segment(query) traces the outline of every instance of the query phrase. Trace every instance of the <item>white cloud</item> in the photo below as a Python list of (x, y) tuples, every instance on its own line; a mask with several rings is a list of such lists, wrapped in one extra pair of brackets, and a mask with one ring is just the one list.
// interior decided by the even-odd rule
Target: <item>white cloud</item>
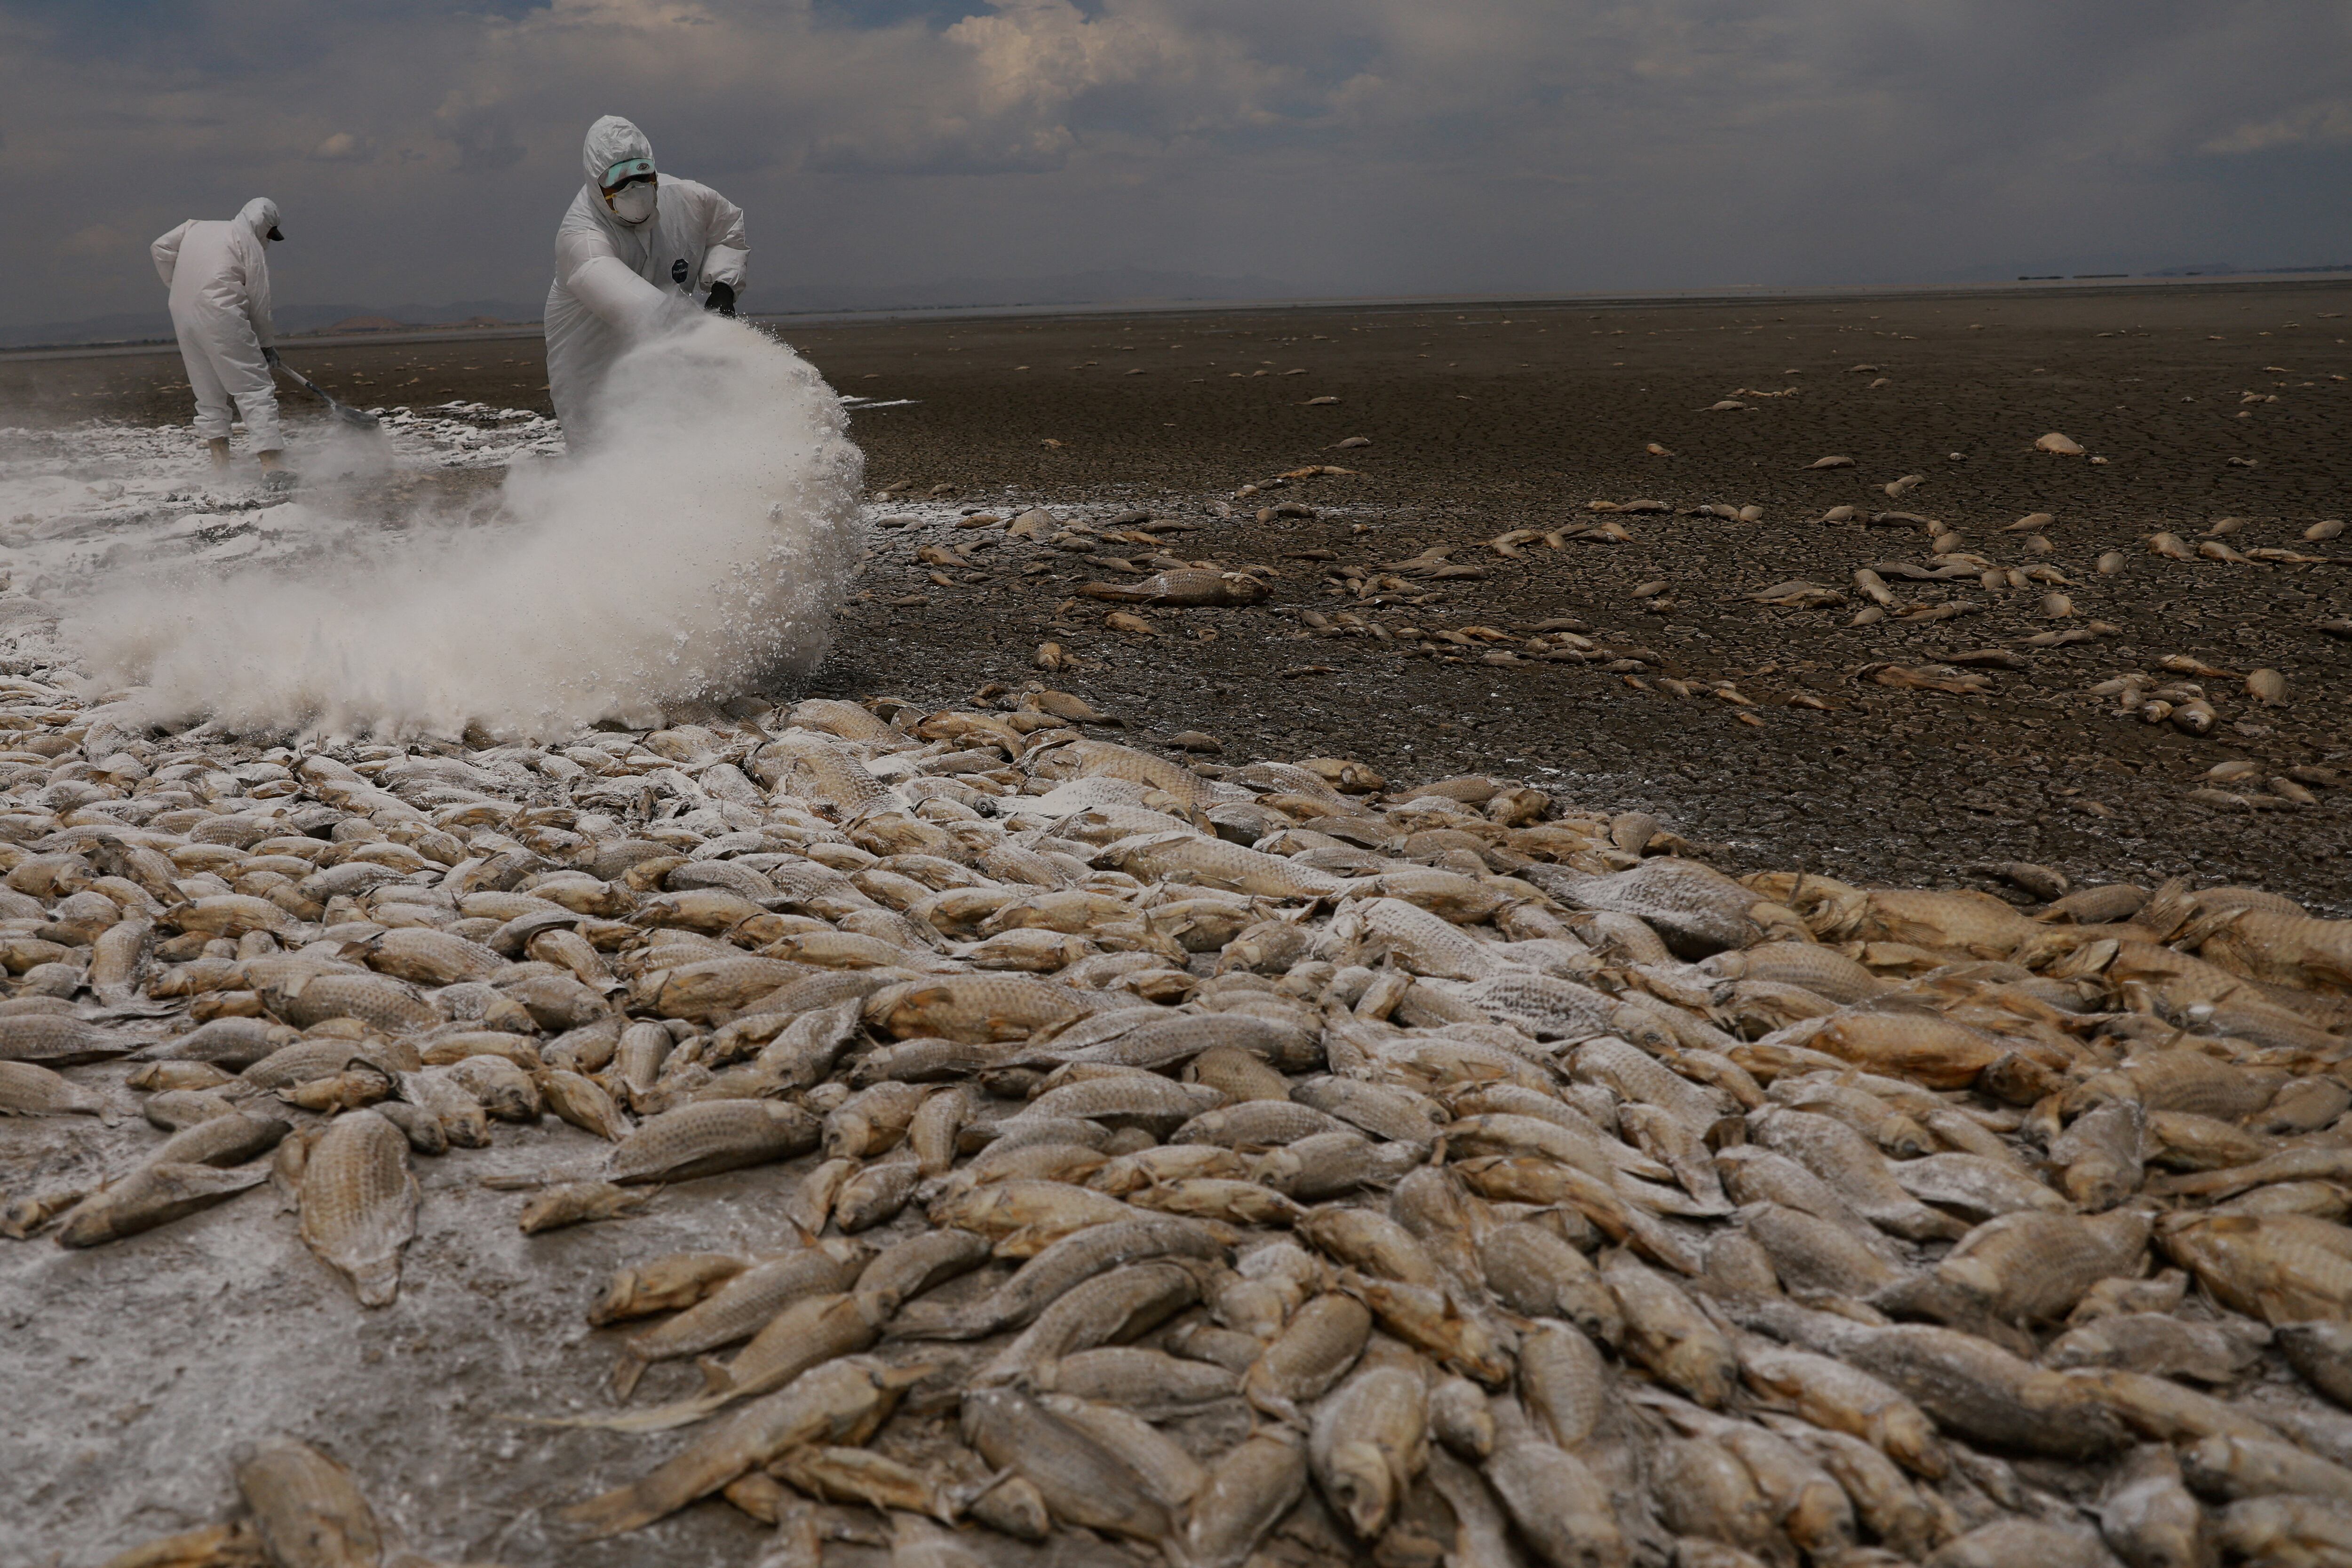
[(2352, 143), (2352, 99), (2307, 104), (2285, 115), (2241, 126), (2204, 144), (2203, 151), (2224, 155), (2254, 153), (2288, 146)]
[[(82, 219), (143, 235), (267, 190), (300, 218), (306, 246), (283, 258), (280, 295), (378, 300), (534, 296), (542, 289), (552, 224), (578, 182), (578, 138), (596, 113), (625, 112), (646, 127), (666, 168), (719, 184), (751, 212), (758, 290), (779, 284), (1065, 272), (1122, 264), (1281, 278), (1311, 293), (1915, 279), (2017, 256), (2113, 253), (2129, 266), (2205, 257), (2352, 259), (2352, 102), (2340, 95), (2352, 11), (2098, 0), (2059, 8), (1998, 0), (1893, 8), (1859, 0), (972, 0), (961, 19), (862, 24), (859, 9), (791, 0), (559, 0), (512, 15), (323, 0), (213, 0), (213, 26), (152, 35), (116, 16), (78, 37), (72, 9), (0, 15), (0, 89), (8, 92), (12, 165), (87, 195)], [(0, 268), (47, 281), (4, 309), (54, 319), (152, 304), (152, 275), (137, 254), (60, 269), (31, 225), (0, 232)], [(2212, 158), (2293, 146), (2318, 154), (2298, 201), (2269, 200)]]

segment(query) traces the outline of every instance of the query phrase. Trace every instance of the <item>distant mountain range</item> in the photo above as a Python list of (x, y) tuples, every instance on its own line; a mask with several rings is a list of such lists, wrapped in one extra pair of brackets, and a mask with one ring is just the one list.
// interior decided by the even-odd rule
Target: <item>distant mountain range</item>
[[(749, 290), (744, 302), (759, 315), (880, 311), (1295, 298), (1300, 291), (1293, 285), (1261, 277), (1218, 277), (1125, 267), (1038, 278), (950, 280), (904, 284), (790, 285)], [(289, 335), (333, 330), (378, 331), (478, 322), (530, 323), (541, 318), (543, 299), (528, 300), (471, 300), (441, 304), (278, 303), (275, 315), (279, 332)], [(89, 344), (170, 339), (173, 333), (167, 312), (160, 309), (72, 321), (0, 327), (0, 348)]]

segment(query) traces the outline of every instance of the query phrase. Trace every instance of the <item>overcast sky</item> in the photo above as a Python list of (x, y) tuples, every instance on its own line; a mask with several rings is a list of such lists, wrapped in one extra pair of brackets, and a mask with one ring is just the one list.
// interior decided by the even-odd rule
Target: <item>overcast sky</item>
[(290, 241), (271, 255), (281, 300), (384, 303), (542, 297), (554, 225), (579, 184), (582, 133), (605, 111), (638, 121), (666, 171), (711, 183), (750, 210), (753, 307), (777, 288), (1064, 274), (1108, 266), (1279, 279), (1302, 295), (1604, 289), (1921, 280), (2012, 273), (2352, 262), (2352, 16), (2341, 0), (413, 0), (0, 1), (0, 143), (14, 209), (0, 228), (1, 322), (59, 321), (161, 305), (145, 245), (184, 216), (226, 217), (255, 194), (278, 199)]

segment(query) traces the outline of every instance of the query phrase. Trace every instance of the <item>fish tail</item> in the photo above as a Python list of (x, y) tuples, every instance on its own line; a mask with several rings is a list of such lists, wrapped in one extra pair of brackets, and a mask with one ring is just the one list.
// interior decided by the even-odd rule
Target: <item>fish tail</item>
[(557, 1517), (583, 1540), (601, 1540), (644, 1526), (660, 1516), (646, 1503), (635, 1485), (618, 1489), (560, 1510)]

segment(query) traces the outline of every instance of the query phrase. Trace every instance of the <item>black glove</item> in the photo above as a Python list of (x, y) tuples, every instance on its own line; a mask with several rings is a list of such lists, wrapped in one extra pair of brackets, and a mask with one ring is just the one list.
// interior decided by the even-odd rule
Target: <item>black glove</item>
[(706, 310), (713, 310), (724, 317), (734, 318), (737, 313), (735, 307), (736, 295), (733, 288), (722, 281), (711, 285), (706, 303)]
[(266, 346), (261, 350), (266, 363), (273, 369), (280, 365), (280, 357), (274, 346)]

